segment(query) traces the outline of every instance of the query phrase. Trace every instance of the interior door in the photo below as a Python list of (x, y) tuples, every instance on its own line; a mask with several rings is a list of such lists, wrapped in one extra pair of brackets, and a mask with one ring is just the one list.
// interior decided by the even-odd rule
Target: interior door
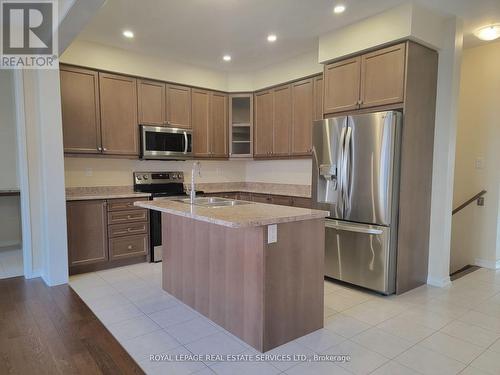
[(394, 277), (391, 265), (390, 240), (390, 228), (379, 226), (351, 223), (326, 219), (325, 224), (325, 275), (329, 277), (388, 294), (394, 292)]
[(345, 173), (346, 187), (344, 214), (344, 219), (349, 221), (385, 225), (391, 225), (391, 207), (392, 199), (393, 171), (396, 135), (396, 123), (401, 114), (397, 112), (379, 112), (348, 117), (348, 121), (350, 130), (345, 141), (346, 169)]

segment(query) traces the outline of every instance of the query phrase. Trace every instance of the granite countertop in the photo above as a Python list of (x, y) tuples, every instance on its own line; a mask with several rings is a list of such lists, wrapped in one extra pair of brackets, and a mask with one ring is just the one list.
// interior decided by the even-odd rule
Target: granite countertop
[(160, 200), (156, 201), (142, 201), (133, 203), (136, 206), (156, 210), (162, 212), (220, 225), (234, 228), (260, 226), (282, 223), (315, 219), (320, 219), (328, 216), (329, 212), (325, 211), (292, 207), (259, 203), (250, 203), (236, 206), (210, 207), (195, 205), (169, 200)]
[(132, 186), (104, 186), (100, 187), (75, 187), (66, 189), (66, 201), (85, 200), (106, 199), (135, 198), (148, 197), (151, 195), (148, 193), (140, 193), (134, 192)]

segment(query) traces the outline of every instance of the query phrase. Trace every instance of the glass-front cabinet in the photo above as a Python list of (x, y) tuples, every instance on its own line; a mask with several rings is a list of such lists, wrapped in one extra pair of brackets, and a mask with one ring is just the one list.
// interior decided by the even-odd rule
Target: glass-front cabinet
[(253, 95), (249, 93), (247, 94), (236, 94), (230, 95), (229, 112), (230, 155), (231, 158), (252, 158), (253, 154)]

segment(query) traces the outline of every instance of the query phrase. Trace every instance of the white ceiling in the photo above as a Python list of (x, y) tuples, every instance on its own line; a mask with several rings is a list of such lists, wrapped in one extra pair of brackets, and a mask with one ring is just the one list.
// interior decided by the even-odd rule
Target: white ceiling
[[(213, 69), (234, 72), (253, 71), (316, 49), (319, 35), (388, 9), (405, 1), (401, 0), (175, 0), (108, 0), (80, 35), (79, 39), (127, 49), (144, 54), (161, 56)], [(500, 22), (500, 0), (417, 0), (416, 2), (446, 14), (455, 14), (464, 19), (466, 45), (477, 44), (476, 38), (470, 35), (478, 26), (493, 22)], [(341, 1), (347, 8), (343, 14), (337, 15), (332, 12), (333, 6)], [(127, 40), (121, 34), (123, 29), (132, 29), (135, 34), (135, 39)], [(279, 39), (273, 44), (267, 43), (266, 36), (270, 33), (276, 33)], [(228, 53), (233, 57), (230, 63), (223, 62), (221, 56)]]

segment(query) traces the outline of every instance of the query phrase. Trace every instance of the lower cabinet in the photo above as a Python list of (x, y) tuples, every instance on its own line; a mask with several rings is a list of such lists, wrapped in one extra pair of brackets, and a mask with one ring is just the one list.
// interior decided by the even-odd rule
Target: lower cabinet
[(270, 204), (290, 206), (304, 208), (310, 208), (312, 207), (310, 198), (300, 197), (295, 197), (283, 195), (277, 195), (257, 193), (243, 192), (224, 192), (220, 193), (207, 193), (203, 196), (213, 196), (225, 198), (230, 199), (234, 199), (253, 202)]
[(70, 274), (74, 274), (99, 269), (109, 268), (135, 262), (145, 261), (149, 252), (149, 216), (147, 210), (133, 206), (133, 202), (141, 199), (134, 198), (132, 199), (88, 200), (67, 202), (67, 219), (69, 262)]

